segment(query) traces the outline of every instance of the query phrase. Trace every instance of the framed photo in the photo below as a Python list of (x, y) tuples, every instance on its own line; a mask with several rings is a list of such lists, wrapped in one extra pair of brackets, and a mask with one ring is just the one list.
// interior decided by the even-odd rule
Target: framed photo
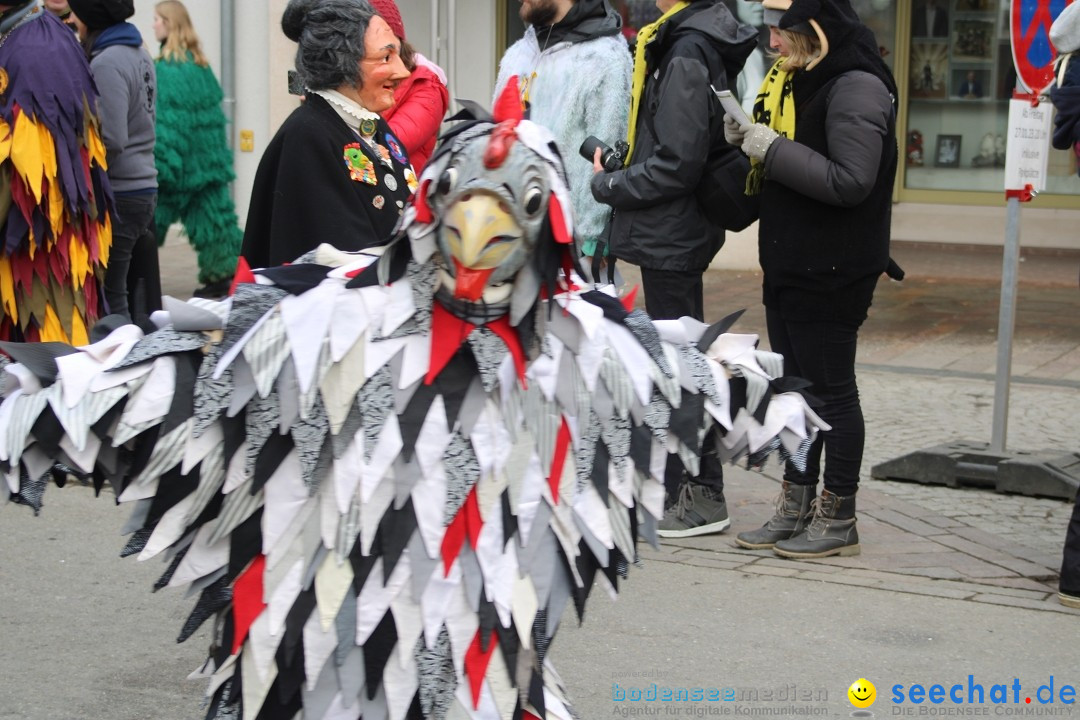
[(948, 4), (947, 0), (915, 0), (912, 7), (912, 36), (918, 38), (947, 38), (949, 34), (949, 25)]
[(953, 45), (953, 60), (991, 60), (996, 46), (995, 22), (991, 20), (967, 19), (957, 19), (954, 24), (952, 41)]
[(951, 96), (964, 100), (979, 100), (993, 96), (993, 89), (990, 84), (990, 70), (979, 68), (953, 68), (951, 74)]
[(961, 135), (951, 135), (941, 134), (937, 136), (935, 154), (935, 167), (941, 167), (956, 168), (960, 166), (960, 152), (962, 137)]
[(910, 86), (910, 98), (947, 98), (946, 89), (949, 58), (947, 45), (942, 42), (912, 42), (911, 47)]

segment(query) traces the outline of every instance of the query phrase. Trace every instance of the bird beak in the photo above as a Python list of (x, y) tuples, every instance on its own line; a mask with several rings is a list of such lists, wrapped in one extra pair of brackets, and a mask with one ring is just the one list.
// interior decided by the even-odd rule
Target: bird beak
[(492, 272), (522, 241), (522, 231), (504, 201), (493, 194), (481, 191), (468, 193), (459, 198), (444, 214), (443, 229), (447, 246), (452, 256), (456, 279), (455, 296), (464, 299), (476, 300), (480, 297)]

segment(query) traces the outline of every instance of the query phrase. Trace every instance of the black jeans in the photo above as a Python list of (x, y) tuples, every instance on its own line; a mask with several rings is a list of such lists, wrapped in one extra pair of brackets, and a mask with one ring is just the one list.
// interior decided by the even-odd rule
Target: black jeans
[[(647, 313), (654, 319), (677, 319), (684, 316), (689, 316), (704, 322), (703, 303), (703, 271), (672, 271), (641, 268), (642, 281)], [(695, 483), (709, 487), (718, 492), (723, 492), (723, 467), (716, 451), (716, 437), (714, 432), (709, 432), (704, 439), (701, 450), (701, 465), (699, 474), (694, 479)], [(676, 498), (680, 488), (687, 478), (683, 465), (676, 455), (669, 455), (665, 472), (665, 485), (669, 499)]]
[[(150, 278), (139, 291), (146, 296), (155, 292), (159, 296), (152, 301), (160, 305), (160, 279), (158, 271), (154, 218), (156, 203), (156, 194), (141, 195), (117, 196), (115, 200), (115, 211), (112, 227), (112, 242), (105, 280), (105, 294), (110, 314), (121, 314), (131, 320), (132, 314), (129, 304), (129, 271), (132, 267), (133, 256), (138, 258), (137, 278)], [(147, 266), (152, 257), (152, 273)], [(134, 290), (137, 283), (132, 283)]]
[(823, 447), (826, 457), (823, 487), (835, 495), (846, 496), (854, 494), (857, 490), (865, 439), (865, 426), (856, 382), (855, 363), (859, 322), (849, 321), (824, 321), (798, 322), (786, 320), (774, 309), (766, 307), (766, 322), (771, 349), (783, 356), (785, 374), (804, 378), (812, 383), (809, 392), (822, 401), (824, 406), (814, 409), (833, 429), (819, 434), (809, 453), (806, 472), (802, 473), (789, 463), (784, 474), (785, 480), (799, 485), (817, 485)]
[(689, 316), (704, 322), (703, 303), (703, 271), (675, 271), (641, 268), (641, 274), (647, 314), (654, 319), (677, 319), (684, 316)]
[(1067, 530), (1061, 571), (1059, 588), (1063, 593), (1074, 596), (1080, 596), (1080, 492), (1078, 492), (1073, 511)]

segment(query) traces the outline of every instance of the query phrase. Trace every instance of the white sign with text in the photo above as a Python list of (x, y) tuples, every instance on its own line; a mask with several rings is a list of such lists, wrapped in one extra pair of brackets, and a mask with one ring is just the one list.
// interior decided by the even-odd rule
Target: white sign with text
[(1049, 102), (1033, 106), (1029, 100), (1011, 99), (1009, 109), (1005, 172), (1005, 190), (1024, 190), (1029, 184), (1036, 193), (1045, 190), (1053, 107)]

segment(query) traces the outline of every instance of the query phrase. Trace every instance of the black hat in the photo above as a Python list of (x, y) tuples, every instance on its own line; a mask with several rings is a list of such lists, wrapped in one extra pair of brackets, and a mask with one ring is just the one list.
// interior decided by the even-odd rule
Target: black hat
[(134, 0), (68, 0), (69, 7), (81, 22), (90, 30), (103, 29), (122, 22), (134, 14)]

